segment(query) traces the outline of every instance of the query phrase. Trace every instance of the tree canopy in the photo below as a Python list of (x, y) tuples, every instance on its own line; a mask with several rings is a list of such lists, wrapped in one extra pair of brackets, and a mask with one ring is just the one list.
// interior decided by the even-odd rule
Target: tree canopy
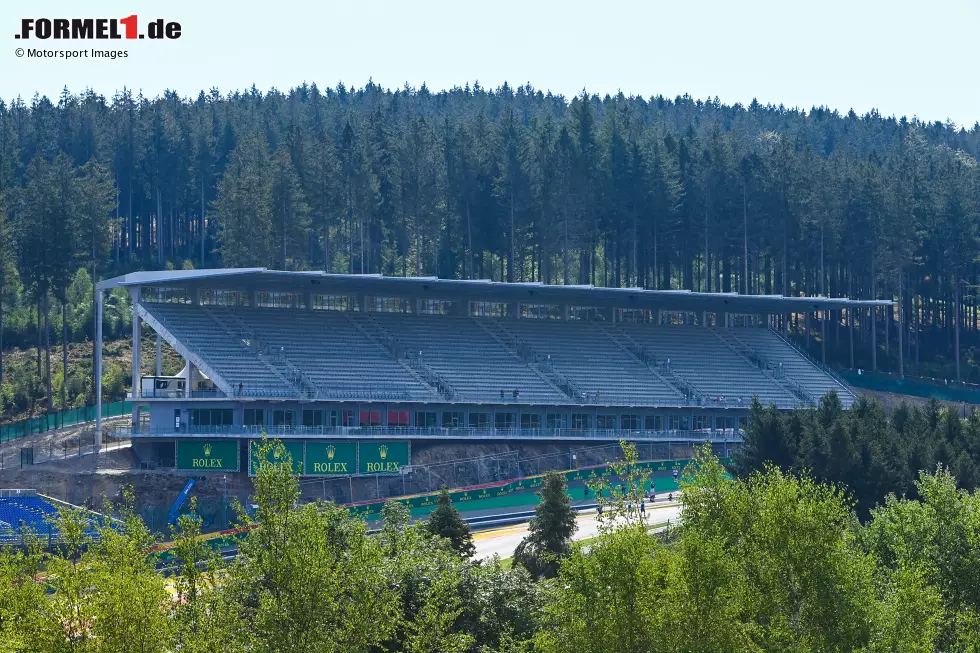
[[(93, 278), (136, 269), (260, 264), (280, 268), (411, 275), (750, 293), (817, 294), (898, 299), (896, 310), (880, 317), (876, 332), (866, 314), (793, 315), (791, 331), (837, 364), (954, 379), (959, 361), (964, 379), (980, 381), (975, 352), (980, 344), (980, 321), (977, 223), (980, 218), (980, 123), (969, 128), (904, 118), (759, 104), (725, 105), (714, 99), (581, 94), (568, 99), (525, 85), (488, 89), (476, 84), (440, 91), (422, 88), (385, 89), (369, 81), (362, 87), (302, 85), (288, 90), (203, 91), (187, 99), (170, 92), (152, 99), (125, 89), (108, 99), (92, 92), (0, 102), (0, 233), (13, 239), (0, 245), (0, 346), (36, 344), (49, 350), (49, 303), (60, 301), (75, 269), (85, 266)], [(953, 356), (959, 329), (963, 356)]]

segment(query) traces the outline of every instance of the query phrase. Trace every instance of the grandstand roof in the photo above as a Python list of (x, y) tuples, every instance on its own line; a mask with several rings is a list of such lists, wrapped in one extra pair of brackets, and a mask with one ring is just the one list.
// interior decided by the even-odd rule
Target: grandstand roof
[(655, 290), (639, 288), (613, 288), (588, 285), (549, 285), (537, 282), (506, 283), (487, 280), (458, 280), (433, 277), (388, 277), (377, 274), (337, 274), (318, 271), (282, 271), (253, 266), (253, 268), (234, 268), (135, 272), (99, 282), (98, 287), (103, 290), (117, 287), (148, 286), (183, 287), (188, 289), (211, 288), (289, 292), (314, 292), (320, 294), (360, 294), (435, 299), (467, 299), (481, 301), (522, 302), (582, 306), (614, 306), (622, 308), (658, 308), (671, 310), (710, 311), (724, 310), (735, 313), (776, 313), (812, 310), (890, 306), (891, 300), (854, 300), (841, 298), (770, 295), (744, 295), (737, 293), (709, 293), (684, 290)]

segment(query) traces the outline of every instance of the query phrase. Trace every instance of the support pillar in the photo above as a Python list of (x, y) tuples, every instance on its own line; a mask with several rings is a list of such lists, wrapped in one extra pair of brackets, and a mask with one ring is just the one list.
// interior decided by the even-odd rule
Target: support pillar
[(661, 309), (658, 308), (653, 310), (654, 320), (654, 324), (658, 326), (662, 324), (662, 316)]
[(138, 425), (140, 389), (141, 352), (141, 319), (138, 308), (141, 297), (141, 291), (139, 287), (135, 287), (130, 291), (132, 307), (132, 366), (131, 370), (132, 378), (132, 424), (135, 429)]
[(877, 307), (872, 306), (869, 311), (871, 334), (872, 360), (872, 372), (877, 373), (877, 344), (876, 319)]
[(519, 319), (520, 315), (520, 306), (519, 302), (510, 302), (507, 304), (508, 308), (508, 319)]
[(562, 304), (562, 320), (566, 321), (570, 320), (570, 304)]
[(708, 313), (707, 311), (702, 311), (701, 316), (701, 326), (705, 328), (708, 326), (708, 321), (707, 317)]
[(729, 327), (729, 315), (726, 310), (722, 312), (716, 312), (716, 327), (728, 329)]
[(102, 443), (102, 433), (101, 429), (102, 423), (102, 356), (103, 336), (102, 332), (103, 312), (103, 289), (96, 289), (96, 331), (94, 345), (95, 349), (94, 362), (96, 419), (95, 442), (97, 451)]
[(194, 376), (195, 366), (190, 360), (186, 360), (186, 369), (185, 392), (185, 396), (189, 398), (192, 396), (193, 387), (192, 383)]
[(352, 311), (356, 305), (356, 310), (360, 312), (366, 312), (366, 295), (362, 293), (356, 295), (353, 302), (352, 307)]
[(250, 308), (257, 308), (257, 291), (253, 289), (248, 291), (249, 305)]
[(162, 376), (162, 341), (161, 337), (158, 333), (156, 337), (155, 350), (155, 372), (156, 376)]
[(308, 312), (313, 310), (313, 293), (308, 291), (305, 295), (305, 304), (306, 304), (305, 308)]
[(826, 333), (827, 315), (827, 311), (825, 310), (820, 312), (821, 338), (821, 361), (823, 365), (826, 365)]
[(611, 306), (608, 310), (607, 318), (610, 323), (616, 323), (616, 308)]

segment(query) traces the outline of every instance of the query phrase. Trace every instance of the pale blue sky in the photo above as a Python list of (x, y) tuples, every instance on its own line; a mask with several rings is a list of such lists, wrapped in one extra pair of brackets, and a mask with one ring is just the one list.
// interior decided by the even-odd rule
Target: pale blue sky
[[(505, 80), (571, 96), (585, 87), (591, 92), (673, 96), (687, 92), (697, 98), (718, 96), (724, 103), (773, 102), (807, 109), (816, 104), (863, 113), (876, 107), (882, 114), (954, 121), (971, 127), (980, 116), (980, 0), (826, 0), (805, 3), (786, 0), (671, 0), (580, 2), (401, 0), (313, 1), (117, 0), (3, 0), (0, 4), (0, 37), (7, 45), (0, 53), (0, 96), (30, 98), (36, 91), (56, 97), (64, 85), (77, 92), (89, 87), (109, 96), (125, 85), (153, 96), (170, 87), (187, 96), (216, 85), (222, 92), (250, 87), (286, 89), (307, 80), (323, 86), (362, 85), (371, 77), (385, 88), (424, 83), (434, 90), (476, 81), (493, 88)], [(122, 17), (136, 12), (142, 21), (158, 17), (181, 22), (184, 35), (175, 42), (125, 41), (90, 42), (14, 40), (22, 17)], [(129, 58), (114, 61), (17, 59), (16, 47), (129, 49)]]

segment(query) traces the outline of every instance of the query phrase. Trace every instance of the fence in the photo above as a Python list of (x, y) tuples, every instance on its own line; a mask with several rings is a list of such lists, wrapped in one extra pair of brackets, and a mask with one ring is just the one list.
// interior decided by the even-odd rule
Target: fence
[(980, 404), (980, 389), (976, 386), (931, 379), (904, 379), (882, 375), (864, 373), (842, 372), (842, 376), (853, 386), (870, 390), (928, 398), (934, 398), (951, 402)]
[[(464, 511), (533, 505), (537, 501), (506, 501), (510, 497), (535, 492), (541, 485), (544, 476), (536, 475), (481, 486), (460, 488), (449, 492), (451, 501), (459, 510)], [(240, 539), (247, 536), (250, 530), (260, 526), (255, 526), (232, 528), (199, 536), (198, 540), (219, 551), (234, 548)], [(602, 478), (611, 483), (618, 480), (608, 463), (581, 469), (563, 470), (566, 483), (581, 482), (591, 482)], [(422, 511), (426, 512), (438, 503), (438, 493), (427, 493), (408, 496), (399, 496), (397, 500), (415, 513)], [(369, 520), (378, 518), (385, 500), (375, 499), (344, 505), (352, 515)], [(662, 461), (641, 461), (635, 467), (652, 473), (676, 470), (682, 473), (692, 459), (685, 458)], [(173, 541), (153, 546), (153, 551), (161, 562), (173, 560)], [(677, 490), (677, 483), (672, 478), (656, 479), (658, 492)], [(726, 465), (731, 462), (729, 458), (722, 458), (721, 462)]]
[[(95, 405), (81, 408), (47, 414), (36, 418), (31, 418), (6, 425), (0, 426), (0, 442), (5, 442), (63, 427), (70, 426), (95, 420)], [(102, 404), (103, 418), (121, 416), (132, 412), (132, 402), (121, 401)]]
[[(444, 486), (450, 489), (493, 483), (540, 475), (553, 471), (563, 472), (609, 464), (623, 459), (621, 446), (616, 444), (588, 447), (575, 447), (565, 450), (528, 456), (512, 451), (464, 460), (457, 460), (410, 466), (400, 475), (324, 478), (315, 480), (306, 478), (300, 481), (303, 500), (321, 499), (341, 504), (357, 503), (365, 501), (379, 501), (407, 495), (437, 492)], [(693, 452), (690, 443), (635, 443), (641, 460), (673, 460), (690, 458)], [(719, 457), (727, 457), (732, 449), (726, 445), (717, 445), (713, 448)]]

